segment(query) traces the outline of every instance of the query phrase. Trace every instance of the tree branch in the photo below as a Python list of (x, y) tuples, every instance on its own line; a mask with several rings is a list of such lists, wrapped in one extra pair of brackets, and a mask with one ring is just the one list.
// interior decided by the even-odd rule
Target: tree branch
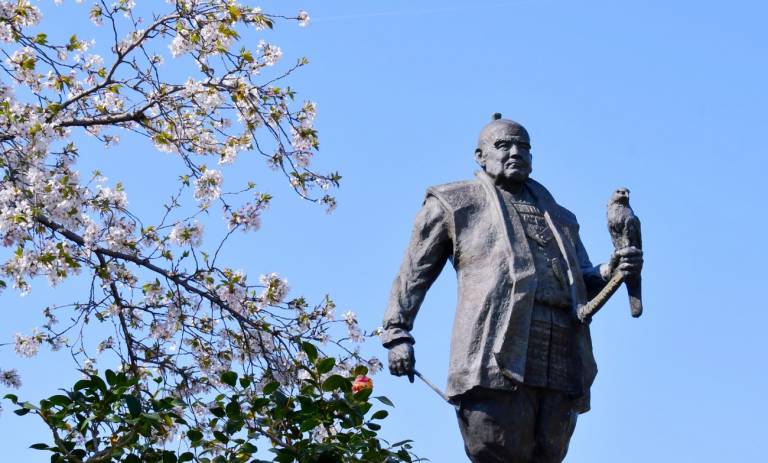
[(83, 463), (99, 463), (113, 460), (112, 459), (112, 452), (116, 449), (122, 449), (136, 437), (136, 431), (132, 430), (119, 439), (113, 446), (109, 446), (96, 453), (91, 457), (84, 461)]
[[(118, 316), (123, 336), (125, 337), (126, 345), (132, 372), (135, 377), (139, 378), (139, 372), (137, 358), (133, 349), (133, 339), (129, 331), (125, 318), (124, 310), (125, 308), (122, 298), (119, 293), (117, 286), (110, 277), (109, 282), (110, 291), (115, 302), (118, 307)], [(102, 254), (96, 253), (98, 259), (101, 267), (108, 277), (108, 268), (107, 263)], [(138, 391), (138, 383), (136, 388)]]
[(116, 56), (116, 60), (111, 67), (107, 75), (102, 83), (95, 86), (76, 95), (62, 104), (60, 110), (65, 109), (76, 102), (104, 88), (112, 82), (112, 79), (118, 67), (125, 62), (124, 59), (127, 55), (143, 42), (153, 30), (167, 21), (181, 18), (178, 14), (171, 14), (162, 17), (150, 25), (129, 47), (122, 51), (115, 50)]
[[(180, 275), (167, 270), (152, 263), (150, 259), (104, 248), (98, 247), (91, 250), (99, 256), (108, 256), (117, 259), (128, 261), (159, 274), (190, 292), (193, 293), (218, 306), (238, 321), (246, 325), (259, 329), (263, 328), (231, 308), (227, 303), (211, 292), (201, 290), (189, 283), (189, 278), (185, 278)], [(37, 214), (34, 218), (38, 222), (51, 230), (60, 234), (71, 241), (81, 246), (85, 247), (85, 240), (79, 235), (51, 220), (43, 214)]]
[[(109, 125), (127, 122), (139, 122), (145, 118), (144, 109), (131, 113), (97, 116), (90, 119), (73, 119), (62, 121), (57, 125), (61, 127), (86, 127), (102, 125)], [(152, 105), (150, 103), (147, 107)]]

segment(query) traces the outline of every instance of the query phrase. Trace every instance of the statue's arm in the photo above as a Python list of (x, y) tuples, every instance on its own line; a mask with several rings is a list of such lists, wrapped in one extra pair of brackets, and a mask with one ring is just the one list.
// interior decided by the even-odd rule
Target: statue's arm
[(607, 263), (593, 265), (590, 260), (587, 252), (577, 232), (575, 242), (576, 250), (579, 263), (586, 289), (588, 298), (590, 299), (597, 295), (609, 281), (610, 277), (610, 265)]
[(596, 265), (592, 264), (584, 247), (577, 233), (576, 234), (576, 249), (587, 293), (588, 298), (591, 299), (597, 295), (607, 284), (615, 271), (620, 271), (627, 277), (638, 276), (643, 266), (643, 254), (642, 250), (632, 247), (614, 250), (608, 262), (603, 263)]
[(411, 239), (399, 272), (394, 281), (387, 309), (384, 315), (382, 341), (384, 347), (389, 348), (403, 342), (414, 343), (414, 339), (410, 333), (413, 327), (414, 320), (427, 291), (438, 276), (452, 252), (453, 247), (450, 229), (450, 220), (447, 211), (438, 199), (430, 195), (426, 199), (422, 208), (416, 218)]

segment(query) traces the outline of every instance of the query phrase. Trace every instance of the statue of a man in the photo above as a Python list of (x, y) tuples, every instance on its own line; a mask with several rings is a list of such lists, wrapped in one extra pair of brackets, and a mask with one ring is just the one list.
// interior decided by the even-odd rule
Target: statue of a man
[(615, 251), (608, 263), (593, 267), (580, 239), (575, 215), (558, 204), (542, 185), (531, 179), (532, 159), (529, 134), (523, 126), (496, 114), (493, 121), (482, 129), (474, 157), (482, 169), (475, 179), (429, 187), (424, 204), (416, 219), (412, 239), (394, 283), (384, 321), (383, 345), (389, 349), (389, 368), (392, 375), (406, 375), (413, 381), (415, 361), (411, 329), (425, 294), (449, 259), (457, 274), (459, 289), (451, 346), (447, 396), (456, 405), (459, 424), (468, 457), (475, 463), (537, 463), (562, 462), (579, 413), (589, 411), (590, 388), (597, 371), (593, 355), (588, 324), (579, 321), (576, 310), (601, 289), (616, 270), (628, 277), (639, 275), (643, 263), (641, 249), (627, 248)]

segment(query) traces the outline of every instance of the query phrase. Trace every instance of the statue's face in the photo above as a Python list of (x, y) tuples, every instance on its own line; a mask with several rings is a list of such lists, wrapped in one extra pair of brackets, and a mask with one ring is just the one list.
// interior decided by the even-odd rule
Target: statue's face
[(488, 175), (495, 179), (497, 183), (512, 182), (516, 183), (525, 182), (532, 171), (532, 156), (530, 152), (531, 147), (528, 138), (522, 134), (518, 125), (500, 123), (486, 130), (481, 139), (480, 146), (475, 153), (476, 160)]

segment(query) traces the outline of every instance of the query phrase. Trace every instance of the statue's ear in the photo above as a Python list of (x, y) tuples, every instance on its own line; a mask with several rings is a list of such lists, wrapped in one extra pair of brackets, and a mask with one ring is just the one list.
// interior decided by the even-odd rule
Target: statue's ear
[(483, 152), (480, 148), (476, 148), (474, 156), (476, 161), (480, 166), (484, 168), (485, 166), (485, 156)]

